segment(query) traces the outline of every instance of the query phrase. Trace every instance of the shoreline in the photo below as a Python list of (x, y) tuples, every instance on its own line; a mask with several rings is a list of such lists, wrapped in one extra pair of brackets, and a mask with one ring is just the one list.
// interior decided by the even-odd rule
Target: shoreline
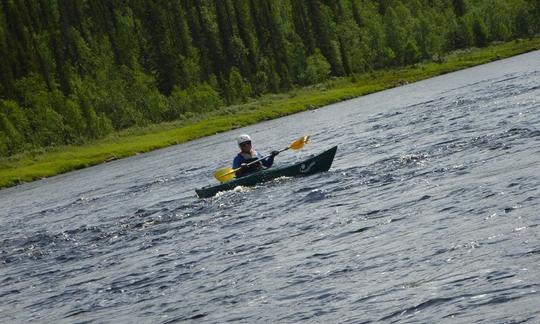
[(448, 54), (439, 62), (425, 62), (409, 66), (363, 73), (347, 77), (335, 78), (323, 83), (278, 94), (268, 94), (239, 105), (223, 107), (215, 111), (183, 120), (124, 130), (87, 144), (57, 147), (31, 152), (26, 152), (7, 158), (0, 159), (0, 189), (64, 173), (182, 143), (203, 137), (235, 129), (260, 122), (320, 107), (448, 73), (506, 58), (540, 49), (540, 36), (528, 39), (494, 44), (484, 48), (473, 48), (455, 51)]

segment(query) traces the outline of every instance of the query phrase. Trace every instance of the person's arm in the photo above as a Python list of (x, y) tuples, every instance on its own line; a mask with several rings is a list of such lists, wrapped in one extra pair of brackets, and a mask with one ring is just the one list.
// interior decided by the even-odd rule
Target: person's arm
[(234, 158), (233, 163), (233, 169), (239, 168), (244, 161), (243, 157), (240, 155), (238, 155)]
[[(273, 164), (275, 155), (270, 155), (270, 156), (263, 160), (261, 160), (262, 164), (267, 168), (270, 168)], [(258, 152), (257, 154), (259, 159), (262, 158), (262, 157)]]

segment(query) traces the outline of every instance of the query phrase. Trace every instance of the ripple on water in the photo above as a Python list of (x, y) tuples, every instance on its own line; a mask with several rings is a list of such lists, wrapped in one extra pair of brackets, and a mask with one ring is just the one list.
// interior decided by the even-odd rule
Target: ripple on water
[(0, 197), (0, 202), (9, 216), (1, 219), (0, 248), (0, 322), (184, 322), (342, 322), (501, 323), (538, 322), (540, 245), (538, 153), (540, 78), (537, 52), (514, 60), (502, 61), (317, 110), (253, 126), (247, 131), (262, 142), (284, 142), (274, 136), (301, 131), (315, 135), (306, 152), (281, 154), (275, 163), (297, 160), (337, 143), (341, 147), (330, 172), (303, 178), (282, 178), (251, 188), (240, 187), (208, 199), (196, 199), (193, 190), (206, 184), (216, 165), (226, 165), (233, 148), (227, 133), (56, 178), (51, 182), (16, 188)]

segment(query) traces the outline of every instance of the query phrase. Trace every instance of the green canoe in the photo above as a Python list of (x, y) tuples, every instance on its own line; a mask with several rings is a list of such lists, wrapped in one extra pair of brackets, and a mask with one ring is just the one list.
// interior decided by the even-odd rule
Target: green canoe
[(216, 193), (233, 189), (238, 186), (251, 186), (280, 177), (285, 176), (289, 177), (294, 176), (303, 176), (328, 171), (333, 161), (338, 146), (335, 146), (330, 149), (322, 153), (295, 164), (287, 166), (265, 169), (249, 175), (220, 184), (208, 186), (196, 190), (197, 195), (201, 198), (206, 198), (214, 196)]

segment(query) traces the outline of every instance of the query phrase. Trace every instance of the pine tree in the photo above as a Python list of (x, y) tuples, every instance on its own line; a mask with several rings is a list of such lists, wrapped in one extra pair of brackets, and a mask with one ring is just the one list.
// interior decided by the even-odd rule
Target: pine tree
[(466, 0), (452, 0), (453, 9), (454, 9), (456, 16), (461, 17), (465, 15), (467, 11), (467, 5), (465, 1)]
[(484, 22), (483, 22), (481, 18), (477, 17), (476, 17), (473, 22), (472, 29), (474, 37), (475, 44), (478, 46), (483, 47), (488, 45), (489, 38), (488, 33), (488, 29)]
[(331, 37), (329, 20), (331, 19), (327, 10), (325, 11), (322, 3), (318, 0), (312, 0), (309, 7), (315, 31), (318, 46), (332, 67), (332, 73), (335, 75), (344, 75), (344, 69), (339, 56), (339, 50), (337, 46), (337, 42)]
[(421, 59), (438, 59), (450, 50), (472, 46), (485, 46), (494, 40), (506, 40), (540, 33), (540, 2), (533, 0), (284, 0), (167, 0), (76, 0), (70, 1), (44, 0), (24, 1), (0, 0), (0, 157), (33, 147), (84, 142), (127, 127), (176, 119), (217, 109), (225, 102), (236, 103), (267, 92), (278, 92), (300, 85), (322, 82), (331, 76), (341, 76), (390, 66), (414, 63)]

